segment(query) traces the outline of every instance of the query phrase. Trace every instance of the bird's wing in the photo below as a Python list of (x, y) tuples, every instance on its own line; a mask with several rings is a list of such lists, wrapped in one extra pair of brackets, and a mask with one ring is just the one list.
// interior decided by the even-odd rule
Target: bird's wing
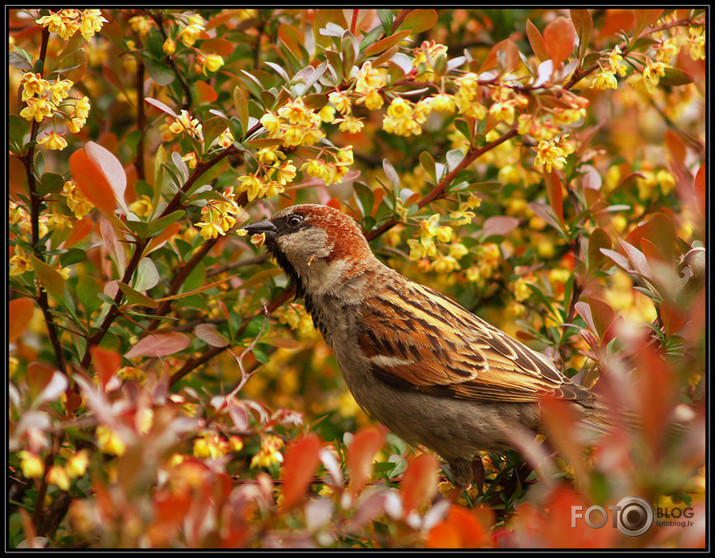
[(545, 395), (587, 403), (591, 396), (588, 390), (571, 382), (546, 358), (476, 316), (438, 292), (414, 283), (405, 281), (400, 283), (386, 282), (382, 291), (361, 308), (361, 320), (363, 326), (358, 339), (359, 348), (370, 361), (375, 375), (384, 382), (405, 389), (414, 389), (434, 394), (473, 400), (503, 402), (535, 402)]

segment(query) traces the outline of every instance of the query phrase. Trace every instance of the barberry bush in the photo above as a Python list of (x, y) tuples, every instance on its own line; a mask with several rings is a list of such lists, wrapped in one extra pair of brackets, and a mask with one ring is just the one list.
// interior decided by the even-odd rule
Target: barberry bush
[[(543, 9), (363, 9), (55, 10), (9, 9), (8, 218), (9, 222), (8, 547), (630, 547), (705, 546), (705, 9)], [(397, 271), (441, 291), (553, 359), (568, 376), (599, 391), (613, 411), (614, 428), (598, 439), (582, 440), (570, 407), (544, 399), (544, 433), (513, 432), (516, 452), (481, 454), (485, 471), (469, 491), (455, 494), (447, 469), (425, 448), (412, 448), (365, 416), (347, 393), (334, 360), (281, 272), (260, 247), (264, 238), (244, 235), (241, 226), (293, 203), (326, 203), (357, 218), (377, 255)], [(634, 495), (647, 499), (656, 511), (652, 527), (636, 538), (590, 514), (591, 525), (572, 510), (604, 509)]]

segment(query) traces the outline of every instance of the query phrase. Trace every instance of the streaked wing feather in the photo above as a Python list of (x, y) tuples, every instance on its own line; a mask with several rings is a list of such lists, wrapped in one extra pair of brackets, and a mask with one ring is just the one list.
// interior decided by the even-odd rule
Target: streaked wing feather
[(544, 395), (551, 395), (570, 400), (588, 400), (588, 390), (573, 384), (544, 357), (482, 320), (440, 293), (413, 283), (389, 283), (364, 306), (360, 318), (365, 327), (357, 341), (365, 356), (371, 359), (374, 373), (383, 382), (406, 389), (415, 389), (433, 394), (481, 401), (534, 402)]

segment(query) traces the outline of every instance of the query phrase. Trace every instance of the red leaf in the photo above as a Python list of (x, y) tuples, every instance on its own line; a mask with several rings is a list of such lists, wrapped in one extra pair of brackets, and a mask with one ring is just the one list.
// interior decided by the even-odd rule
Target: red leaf
[(636, 374), (639, 398), (639, 406), (644, 436), (649, 444), (654, 456), (660, 455), (662, 436), (664, 432), (672, 402), (672, 397), (675, 392), (672, 386), (672, 371), (663, 357), (654, 347), (643, 341), (634, 351), (638, 359), (636, 370)]
[(671, 130), (666, 130), (665, 137), (669, 155), (676, 165), (680, 165), (684, 164), (687, 149), (684, 142), (680, 136), (675, 132)]
[(71, 248), (83, 240), (91, 232), (93, 225), (93, 220), (89, 217), (84, 217), (74, 223), (74, 226), (71, 234), (65, 241), (63, 247), (65, 249)]
[(684, 309), (676, 304), (666, 300), (660, 305), (660, 312), (662, 319), (665, 332), (669, 337), (677, 333), (686, 323), (688, 317)]
[(433, 527), (428, 533), (426, 543), (426, 548), (475, 548), (489, 546), (491, 542), (488, 530), (493, 520), (489, 511), (481, 508), (473, 511), (459, 506), (452, 506), (444, 520)]
[(405, 515), (433, 496), (437, 489), (438, 475), (439, 465), (436, 457), (430, 453), (422, 453), (412, 460), (403, 476), (400, 487), (403, 497), (403, 506)]
[(321, 440), (316, 434), (310, 433), (305, 437), (290, 444), (285, 453), (285, 460), (282, 472), (282, 476), (284, 489), (282, 507), (286, 511), (302, 500), (318, 466), (321, 447)]
[(23, 333), (29, 324), (33, 316), (35, 305), (34, 300), (30, 298), (19, 298), (11, 301), (8, 305), (8, 323), (9, 327), (8, 334), (8, 340), (11, 344)]
[(526, 27), (526, 31), (529, 42), (536, 57), (542, 62), (549, 59), (550, 57), (546, 44), (543, 37), (536, 26), (527, 18)]
[(218, 94), (216, 93), (215, 89), (205, 82), (201, 81), (197, 81), (194, 86), (195, 88), (197, 101), (203, 103), (212, 103), (218, 98)]
[(121, 362), (121, 356), (115, 351), (94, 346), (90, 350), (92, 362), (94, 366), (96, 375), (100, 381), (103, 388), (106, 388), (107, 384), (120, 368)]
[(223, 57), (227, 57), (233, 53), (235, 46), (231, 41), (218, 37), (215, 38), (207, 39), (201, 43), (201, 50), (207, 53), (213, 53), (221, 55)]
[(502, 52), (505, 54), (504, 71), (510, 71), (514, 69), (520, 61), (519, 51), (515, 42), (510, 39), (505, 39), (493, 45), (480, 69), (481, 72), (497, 67), (497, 61), (498, 63), (497, 53)]
[(367, 480), (372, 470), (373, 461), (377, 453), (381, 448), (384, 442), (384, 432), (380, 427), (370, 426), (361, 429), (355, 434), (347, 456), (347, 463), (351, 473), (350, 489), (354, 492), (359, 491)]
[(184, 349), (189, 346), (191, 340), (188, 336), (178, 332), (153, 334), (143, 338), (124, 355), (128, 358), (133, 358), (139, 356), (159, 357), (176, 353)]
[(116, 208), (117, 201), (113, 190), (107, 178), (102, 171), (89, 156), (84, 148), (73, 152), (69, 159), (70, 167), (72, 175), (80, 190), (99, 210), (108, 215), (113, 215)]
[(696, 198), (698, 202), (699, 208), (702, 213), (705, 213), (706, 193), (706, 179), (705, 164), (703, 163), (698, 170), (695, 177), (694, 182), (694, 187)]
[(606, 302), (594, 297), (589, 297), (587, 300), (590, 308), (594, 326), (596, 329), (595, 331), (602, 339), (605, 332), (613, 321), (616, 315), (612, 307)]
[(576, 37), (576, 33), (573, 24), (570, 19), (560, 16), (548, 24), (544, 30), (543, 35), (546, 47), (553, 62), (555, 71), (557, 70), (565, 58), (572, 52)]
[(158, 235), (150, 240), (142, 256), (144, 256), (161, 247), (172, 237), (179, 232), (181, 225), (175, 222), (171, 224)]
[(547, 191), (550, 206), (561, 223), (564, 224), (563, 209), (563, 192), (561, 180), (557, 172), (552, 170), (551, 172), (544, 172), (545, 183)]
[(98, 168), (105, 178), (113, 192), (116, 200), (125, 213), (128, 213), (128, 209), (125, 204), (124, 197), (127, 185), (127, 177), (123, 165), (113, 153), (101, 145), (90, 141), (85, 146), (85, 150), (89, 159)]
[(549, 441), (556, 449), (574, 468), (576, 482), (588, 482), (588, 476), (584, 458), (583, 448), (576, 435), (576, 419), (573, 409), (569, 403), (552, 396), (547, 396), (541, 399), (542, 421)]

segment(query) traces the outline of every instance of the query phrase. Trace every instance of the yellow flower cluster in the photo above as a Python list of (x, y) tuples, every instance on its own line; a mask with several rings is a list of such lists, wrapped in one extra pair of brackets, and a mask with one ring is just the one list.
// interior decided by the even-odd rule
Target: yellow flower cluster
[(514, 294), (516, 302), (524, 302), (531, 296), (532, 292), (528, 285), (536, 285), (537, 279), (530, 273), (518, 278), (514, 283)]
[(285, 305), (276, 311), (273, 315), (279, 322), (288, 325), (291, 329), (299, 331), (303, 335), (310, 337), (315, 334), (315, 330), (311, 316), (305, 310), (304, 305), (295, 303)]
[(62, 39), (69, 39), (79, 30), (85, 40), (89, 41), (94, 34), (101, 30), (102, 25), (108, 21), (101, 15), (101, 11), (97, 9), (86, 9), (81, 12), (76, 9), (63, 9), (56, 12), (50, 11), (49, 15), (41, 17), (35, 21), (52, 32), (59, 34)]
[[(65, 110), (59, 111), (60, 107), (67, 109), (65, 101), (74, 82), (66, 79), (58, 79), (52, 84), (43, 78), (40, 74), (29, 72), (23, 74), (21, 100), (27, 104), (20, 112), (20, 116), (29, 121), (34, 120), (38, 123), (49, 117), (54, 117), (58, 114), (64, 115), (67, 119), (69, 132), (78, 133), (86, 122), (90, 108), (89, 99), (85, 96), (76, 101), (69, 113)], [(53, 129), (38, 140), (39, 144), (53, 150), (63, 150), (68, 144), (62, 135)]]
[(29, 258), (29, 256), (19, 244), (14, 247), (14, 253), (9, 260), (10, 269), (9, 270), (9, 276), (15, 276), (20, 275), (28, 271), (32, 271), (33, 267), (32, 262)]
[(426, 80), (431, 81), (435, 78), (434, 69), (434, 63), (438, 56), (446, 56), (447, 52), (447, 46), (431, 41), (423, 41), (421, 45), (413, 50), (415, 56), (412, 63), (413, 68), (416, 68), (416, 76), (421, 76)]
[(73, 213), (76, 219), (81, 219), (85, 217), (94, 206), (77, 187), (73, 179), (72, 179), (64, 183), (63, 190), (59, 193), (67, 199), (65, 200), (68, 207)]
[(565, 134), (559, 138), (552, 140), (543, 140), (539, 142), (535, 162), (535, 166), (541, 170), (544, 169), (549, 173), (554, 169), (562, 169), (566, 162), (566, 158), (569, 154), (574, 152), (575, 149), (571, 142), (568, 134)]
[(340, 183), (348, 170), (349, 166), (353, 164), (354, 158), (352, 146), (346, 146), (332, 153), (336, 161), (326, 161), (322, 158), (308, 160), (301, 166), (300, 170), (305, 172), (310, 176), (321, 179), (327, 185)]
[(501, 252), (499, 246), (493, 243), (484, 243), (475, 248), (476, 263), (470, 267), (465, 272), (465, 276), (468, 281), (480, 284), (484, 284), (485, 280), (491, 278), (495, 270), (499, 267), (501, 259)]
[(261, 117), (260, 122), (267, 131), (269, 138), (282, 140), (283, 146), (289, 147), (313, 145), (326, 136), (320, 127), (322, 121), (319, 115), (312, 109), (306, 107), (302, 98), (298, 97), (289, 101), (275, 113), (270, 111)]
[(180, 114), (170, 123), (168, 129), (172, 134), (177, 135), (185, 133), (194, 138), (200, 141), (203, 141), (202, 127), (197, 118), (193, 118), (186, 110), (181, 110)]
[(193, 446), (193, 455), (198, 458), (206, 458), (217, 459), (231, 452), (239, 452), (243, 447), (243, 441), (239, 436), (232, 435), (227, 439), (220, 437), (218, 433), (214, 432), (204, 432), (201, 437), (196, 439)]
[[(380, 108), (385, 103), (379, 90), (387, 84), (387, 70), (383, 68), (373, 68), (371, 61), (366, 61), (358, 71), (356, 75), (355, 87), (355, 91), (362, 96), (355, 101), (359, 104), (365, 104), (366, 108), (373, 110)], [(346, 115), (346, 111), (340, 111)]]
[(468, 72), (455, 80), (458, 90), (454, 97), (455, 102), (459, 112), (465, 116), (479, 120), (485, 119), (487, 113), (487, 109), (480, 101), (480, 93), (477, 73)]
[(690, 56), (693, 60), (705, 60), (705, 36), (703, 27), (693, 27), (691, 26), (688, 31), (689, 33), (689, 42), (690, 48), (689, 52)]
[(280, 451), (284, 444), (282, 439), (274, 435), (269, 435), (271, 434), (262, 437), (260, 452), (253, 456), (250, 466), (251, 468), (258, 467), (268, 467), (278, 463), (282, 463), (283, 459), (283, 455)]
[(383, 120), (383, 128), (386, 132), (407, 137), (411, 135), (420, 135), (422, 132), (421, 124), (424, 123), (432, 109), (432, 103), (431, 98), (424, 99), (416, 104), (401, 97), (396, 97), (391, 103)]
[(202, 209), (202, 221), (197, 223), (202, 237), (207, 240), (223, 235), (237, 223), (237, 218), (241, 215), (243, 210), (236, 202), (232, 186), (224, 191), (223, 196), (226, 200), (210, 200)]
[(154, 24), (153, 20), (147, 16), (136, 15), (129, 19), (129, 23), (132, 29), (136, 32), (141, 36), (146, 35)]
[(181, 41), (187, 47), (191, 47), (205, 30), (205, 20), (200, 15), (196, 14), (188, 17), (188, 23), (182, 28), (176, 38)]
[(640, 171), (646, 178), (637, 177), (636, 181), (639, 198), (644, 201), (650, 200), (656, 187), (660, 186), (660, 190), (664, 196), (672, 191), (675, 185), (675, 178), (669, 171), (662, 169), (655, 171), (647, 169), (643, 169)]
[[(418, 239), (408, 239), (407, 243), (410, 248), (410, 260), (419, 260), (421, 268), (427, 271), (431, 269), (441, 274), (448, 274), (460, 268), (459, 260), (469, 252), (463, 244), (456, 242), (449, 245), (446, 254), (437, 248), (435, 240), (442, 243), (449, 243), (455, 235), (452, 227), (445, 225), (439, 226), (439, 215), (435, 214), (430, 217), (421, 221)], [(463, 221), (466, 216), (463, 210), (458, 216)], [(427, 258), (435, 258), (431, 263)]]
[(103, 453), (120, 456), (124, 454), (126, 450), (126, 444), (116, 431), (105, 425), (98, 425), (95, 431), (95, 435), (97, 440), (97, 446)]

